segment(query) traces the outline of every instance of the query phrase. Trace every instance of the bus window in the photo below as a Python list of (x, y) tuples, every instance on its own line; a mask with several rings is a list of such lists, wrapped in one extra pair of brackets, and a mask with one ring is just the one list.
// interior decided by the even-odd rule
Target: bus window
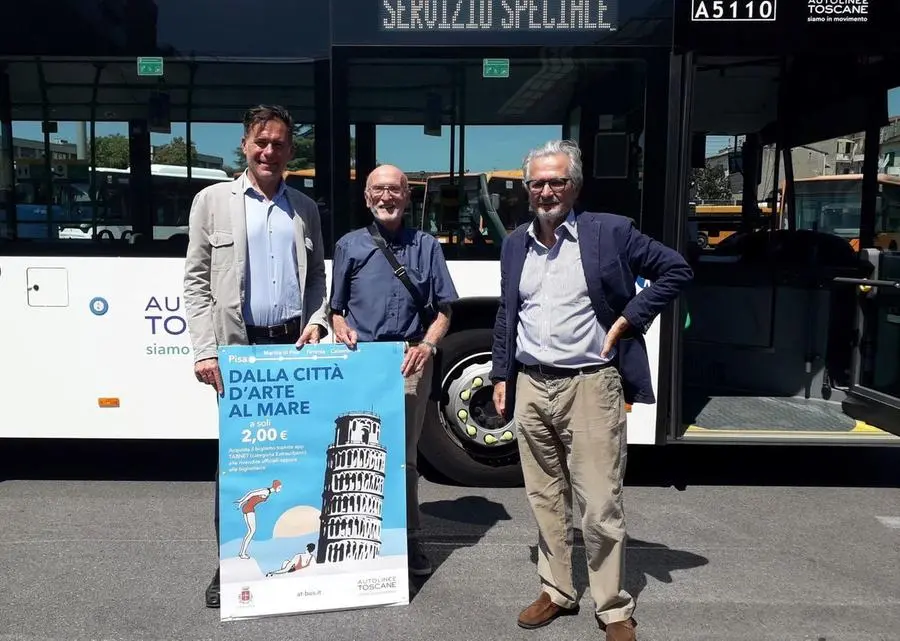
[(875, 243), (878, 247), (892, 251), (896, 251), (900, 245), (900, 180), (895, 181), (885, 176), (879, 186), (878, 209), (878, 216), (876, 224), (876, 236)]
[(493, 171), (488, 174), (488, 190), (490, 194), (498, 196), (497, 213), (507, 230), (513, 230), (519, 225), (531, 219), (527, 195), (524, 189), (522, 169)]
[(293, 170), (287, 171), (284, 176), (285, 183), (289, 186), (300, 191), (311, 198), (315, 199), (315, 169), (311, 169)]
[(409, 180), (410, 200), (404, 213), (404, 223), (407, 227), (414, 228), (421, 228), (426, 188), (426, 183), (422, 181)]
[(463, 251), (470, 255), (474, 253), (495, 253), (491, 248), (500, 246), (506, 231), (494, 206), (488, 188), (487, 176), (483, 174), (468, 174), (464, 176), (436, 175), (427, 178), (425, 192), (423, 229), (436, 236), (444, 246), (445, 252), (456, 253)]

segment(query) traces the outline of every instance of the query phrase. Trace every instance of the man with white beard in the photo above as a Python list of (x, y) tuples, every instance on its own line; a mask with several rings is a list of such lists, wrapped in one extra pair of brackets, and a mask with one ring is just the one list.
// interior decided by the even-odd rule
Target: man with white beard
[(422, 548), (419, 536), (420, 524), (418, 485), (417, 452), (427, 404), (432, 390), (433, 360), (439, 342), (447, 332), (450, 320), (450, 304), (458, 298), (438, 240), (425, 232), (403, 226), (403, 216), (410, 199), (410, 191), (406, 175), (395, 166), (381, 165), (367, 177), (365, 193), (366, 203), (374, 217), (373, 224), (348, 233), (336, 243), (333, 261), (332, 290), (329, 305), (335, 340), (353, 348), (357, 342), (380, 341), (404, 341), (408, 345), (401, 368), (405, 381), (407, 516), (409, 571), (415, 576), (426, 576), (432, 572), (432, 567)]
[[(559, 616), (579, 611), (572, 579), (572, 496), (579, 507), (595, 616), (608, 641), (635, 641), (634, 599), (623, 587), (626, 531), (622, 494), (626, 457), (626, 403), (655, 402), (643, 333), (693, 276), (683, 256), (638, 231), (630, 219), (607, 213), (575, 212), (574, 205), (583, 182), (581, 151), (572, 141), (551, 141), (529, 153), (524, 162), (524, 182), (534, 220), (517, 228), (505, 239), (501, 255), (501, 297), (494, 330), (491, 378), (496, 409), (502, 416), (515, 418), (526, 493), (538, 526), (538, 572), (542, 589), (540, 597), (519, 614), (518, 626), (529, 629), (545, 626)], [(637, 294), (634, 281), (640, 275), (653, 283)]]

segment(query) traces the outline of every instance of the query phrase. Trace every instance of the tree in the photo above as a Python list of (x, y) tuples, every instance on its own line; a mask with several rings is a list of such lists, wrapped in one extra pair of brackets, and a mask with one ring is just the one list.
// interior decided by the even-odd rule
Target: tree
[(130, 164), (129, 149), (129, 140), (127, 136), (120, 134), (113, 134), (111, 135), (95, 137), (95, 150), (96, 166), (119, 169), (124, 169), (128, 168)]
[(715, 200), (731, 200), (733, 196), (730, 183), (724, 169), (720, 166), (709, 166), (693, 170), (692, 175), (693, 188), (697, 199), (706, 201)]
[[(153, 159), (155, 163), (160, 164), (172, 165), (186, 167), (188, 162), (187, 153), (187, 145), (185, 139), (179, 136), (172, 139), (172, 141), (154, 148)], [(196, 161), (198, 151), (192, 140), (191, 147), (191, 158)]]

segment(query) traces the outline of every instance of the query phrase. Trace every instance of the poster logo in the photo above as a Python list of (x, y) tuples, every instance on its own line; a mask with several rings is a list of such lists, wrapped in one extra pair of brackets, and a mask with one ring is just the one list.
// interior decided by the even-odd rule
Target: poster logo
[(398, 588), (398, 584), (396, 575), (391, 575), (387, 576), (383, 576), (357, 580), (357, 589), (360, 594), (375, 594), (395, 592)]
[(252, 594), (250, 590), (249, 586), (242, 587), (238, 597), (239, 605), (242, 606), (247, 606), (251, 605), (252, 601)]

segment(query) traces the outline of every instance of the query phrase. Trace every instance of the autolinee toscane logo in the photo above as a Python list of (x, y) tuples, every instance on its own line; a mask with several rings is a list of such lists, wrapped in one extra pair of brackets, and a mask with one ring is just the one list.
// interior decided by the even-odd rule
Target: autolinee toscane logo
[(808, 15), (807, 22), (814, 22), (833, 23), (840, 22), (868, 22), (869, 0), (807, 0)]
[(145, 353), (149, 356), (191, 356), (191, 349), (188, 338), (187, 323), (183, 309), (183, 301), (181, 296), (150, 296), (143, 308), (143, 315), (145, 326), (153, 342), (145, 346)]

